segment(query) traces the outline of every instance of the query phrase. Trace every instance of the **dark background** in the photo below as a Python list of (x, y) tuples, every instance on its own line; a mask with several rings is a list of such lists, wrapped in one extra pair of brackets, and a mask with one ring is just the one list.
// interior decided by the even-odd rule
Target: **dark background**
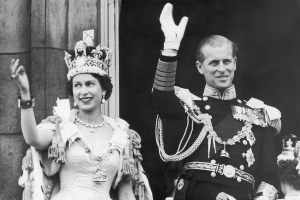
[(155, 200), (163, 199), (166, 188), (164, 184), (163, 175), (168, 164), (161, 161), (159, 157), (154, 135), (155, 120), (156, 116), (151, 95), (151, 91), (158, 59), (165, 39), (160, 27), (159, 16), (165, 3), (170, 2), (174, 5), (173, 13), (176, 25), (178, 24), (182, 16), (188, 16), (189, 20), (184, 37), (181, 43), (178, 60), (178, 67), (176, 79), (176, 85), (189, 89), (192, 93), (201, 96), (205, 83), (204, 78), (198, 72), (195, 66), (195, 50), (198, 43), (203, 38), (213, 34), (222, 35), (237, 43), (239, 50), (234, 82), (239, 98), (248, 100), (252, 97), (262, 100), (267, 104), (276, 107), (281, 111), (283, 127), (281, 133), (276, 136), (277, 154), (281, 153), (281, 136), (292, 134), (300, 136), (299, 130), (300, 104), (299, 88), (300, 62), (300, 1), (292, 0), (206, 0), (199, 1), (193, 0), (178, 0), (174, 1), (154, 0), (123, 0), (121, 9), (120, 26), (120, 116), (130, 123), (132, 129), (136, 130), (142, 137), (143, 166), (149, 178)]

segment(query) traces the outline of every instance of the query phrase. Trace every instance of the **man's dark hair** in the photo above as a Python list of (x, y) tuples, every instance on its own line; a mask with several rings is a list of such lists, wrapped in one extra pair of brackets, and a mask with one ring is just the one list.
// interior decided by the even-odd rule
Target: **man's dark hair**
[(201, 63), (203, 63), (205, 59), (205, 56), (203, 52), (203, 47), (207, 45), (213, 46), (214, 47), (221, 46), (225, 43), (229, 43), (231, 47), (232, 51), (232, 56), (233, 58), (236, 57), (236, 56), (238, 49), (236, 44), (224, 37), (219, 35), (212, 35), (210, 36), (209, 36), (200, 41), (197, 47), (196, 52), (196, 60), (200, 62)]

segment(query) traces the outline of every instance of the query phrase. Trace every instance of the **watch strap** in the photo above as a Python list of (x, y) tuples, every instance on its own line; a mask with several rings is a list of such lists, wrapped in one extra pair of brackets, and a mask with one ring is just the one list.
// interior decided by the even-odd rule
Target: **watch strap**
[(18, 99), (18, 107), (21, 108), (25, 109), (32, 108), (34, 107), (35, 103), (35, 98), (31, 96), (31, 99), (29, 100), (22, 100), (20, 96)]

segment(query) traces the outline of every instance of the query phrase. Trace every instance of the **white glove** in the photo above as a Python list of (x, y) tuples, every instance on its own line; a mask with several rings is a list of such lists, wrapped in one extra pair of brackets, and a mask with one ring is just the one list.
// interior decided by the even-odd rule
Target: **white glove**
[(160, 21), (162, 30), (164, 33), (165, 37), (164, 50), (169, 49), (173, 49), (178, 50), (185, 31), (186, 26), (188, 21), (188, 17), (183, 17), (180, 22), (178, 26), (174, 23), (173, 17), (172, 15), (173, 5), (169, 3), (167, 3), (164, 7), (160, 16)]

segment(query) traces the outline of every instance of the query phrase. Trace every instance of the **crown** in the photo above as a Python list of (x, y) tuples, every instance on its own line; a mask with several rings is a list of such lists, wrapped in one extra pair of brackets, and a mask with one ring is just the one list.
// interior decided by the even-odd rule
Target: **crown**
[(104, 75), (108, 75), (109, 68), (112, 63), (112, 55), (110, 49), (105, 47), (101, 47), (98, 45), (95, 49), (93, 40), (94, 38), (94, 30), (83, 31), (83, 40), (78, 41), (75, 46), (73, 54), (65, 51), (65, 55), (64, 59), (69, 70), (67, 75), (68, 81), (73, 77), (78, 74), (87, 73), (91, 73), (98, 74), (102, 76)]
[(296, 138), (296, 136), (292, 134), (290, 137), (283, 139), (283, 148), (282, 152), (277, 158), (277, 163), (281, 160), (293, 160), (299, 156), (300, 156), (299, 152), (300, 148), (300, 141), (297, 141), (294, 148), (293, 145), (292, 147), (293, 143), (291, 139), (292, 138)]

